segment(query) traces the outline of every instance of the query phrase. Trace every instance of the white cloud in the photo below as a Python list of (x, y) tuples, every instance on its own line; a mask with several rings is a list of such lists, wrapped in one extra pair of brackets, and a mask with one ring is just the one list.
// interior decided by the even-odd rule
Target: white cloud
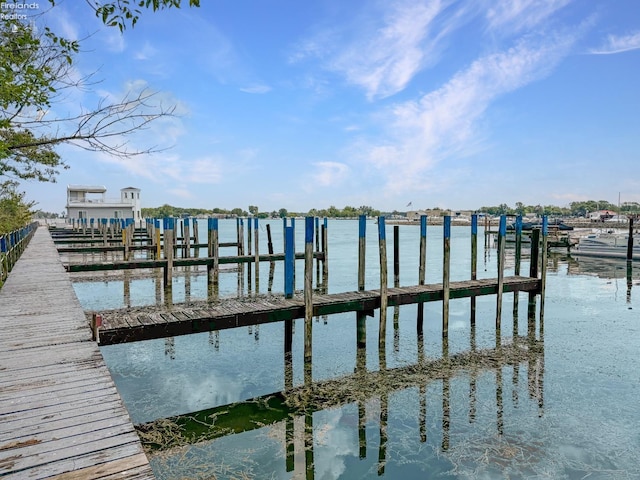
[(343, 182), (348, 176), (350, 169), (346, 164), (335, 162), (325, 161), (327, 162), (318, 162), (313, 164), (316, 169), (316, 171), (313, 176), (313, 180), (314, 184), (325, 187), (328, 186), (335, 186)]
[(546, 76), (559, 61), (567, 55), (575, 40), (572, 36), (547, 37), (543, 41), (535, 42), (530, 39), (521, 41), (514, 47), (502, 52), (485, 56), (475, 61), (465, 70), (459, 72), (441, 88), (430, 93), (418, 100), (396, 104), (381, 121), (385, 128), (390, 128), (391, 136), (387, 141), (372, 144), (368, 146), (360, 145), (354, 150), (366, 151), (364, 162), (378, 169), (393, 169), (393, 175), (389, 175), (387, 189), (390, 193), (424, 189), (425, 182), (432, 182), (425, 173), (440, 161), (467, 156), (481, 147), (480, 125), (484, 114), (496, 99), (525, 85)]
[(349, 82), (364, 88), (368, 98), (386, 97), (403, 90), (415, 74), (425, 66), (434, 52), (435, 44), (427, 41), (431, 24), (448, 4), (442, 1), (435, 1), (428, 4), (420, 4), (413, 2), (396, 3), (390, 11), (384, 16), (382, 25), (367, 30), (340, 54), (332, 60), (329, 68), (344, 74)]
[(368, 99), (389, 97), (404, 89), (419, 71), (437, 62), (442, 52), (442, 45), (447, 37), (464, 22), (470, 7), (460, 7), (452, 13), (447, 10), (453, 3), (449, 0), (438, 0), (422, 3), (409, 0), (399, 0), (377, 4), (379, 8), (373, 7), (347, 25), (329, 27), (318, 32), (311, 38), (300, 43), (289, 59), (293, 63), (310, 57), (319, 58), (326, 69), (344, 76), (348, 82), (363, 88)]
[(137, 60), (148, 60), (156, 56), (158, 50), (154, 47), (148, 42), (145, 42), (141, 49), (133, 53), (133, 57)]
[(270, 87), (266, 85), (251, 85), (251, 86), (240, 88), (240, 90), (246, 93), (257, 94), (262, 94), (267, 93), (271, 91), (271, 87)]
[(621, 36), (609, 35), (605, 43), (600, 48), (591, 50), (590, 53), (597, 54), (612, 54), (624, 52), (637, 49), (640, 49), (640, 31), (629, 35)]
[(488, 4), (490, 6), (487, 11), (486, 16), (490, 29), (494, 30), (501, 29), (505, 29), (509, 32), (516, 32), (532, 28), (540, 24), (551, 16), (558, 10), (569, 4), (573, 0), (490, 0)]

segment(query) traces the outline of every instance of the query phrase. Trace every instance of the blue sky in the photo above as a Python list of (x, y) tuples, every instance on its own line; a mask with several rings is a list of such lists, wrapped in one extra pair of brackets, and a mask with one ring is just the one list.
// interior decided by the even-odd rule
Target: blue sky
[(115, 196), (123, 186), (141, 187), (143, 206), (171, 205), (210, 208), (258, 207), (263, 211), (370, 205), (383, 211), (438, 207), (464, 210), (504, 203), (567, 205), (576, 200), (640, 201), (640, 3), (636, 0), (590, 0), (344, 1), (340, 0), (292, 1), (203, 0), (201, 8), (145, 12), (136, 27), (123, 32), (103, 27), (84, 2), (65, 1), (45, 15), (54, 30), (74, 38), (85, 38), (75, 67), (79, 76), (93, 72), (102, 82), (66, 101), (89, 108), (101, 98), (119, 98), (130, 90), (153, 89), (164, 105), (175, 105), (178, 117), (161, 121), (129, 140), (132, 147), (172, 147), (151, 155), (122, 159), (65, 146), (59, 150), (71, 168), (60, 175), (57, 184), (23, 184), (23, 189), (43, 210), (60, 212), (64, 209), (66, 184), (104, 184)]

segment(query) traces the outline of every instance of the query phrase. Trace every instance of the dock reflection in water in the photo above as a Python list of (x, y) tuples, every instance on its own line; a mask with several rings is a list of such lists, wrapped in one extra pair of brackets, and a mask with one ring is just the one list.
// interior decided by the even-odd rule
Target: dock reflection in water
[(500, 472), (513, 460), (519, 472), (528, 467), (523, 458), (535, 463), (536, 446), (527, 444), (505, 426), (505, 391), (511, 391), (508, 410), (534, 418), (543, 415), (544, 342), (542, 338), (536, 338), (534, 318), (526, 336), (516, 336), (490, 349), (476, 349), (475, 328), (471, 329), (468, 350), (450, 355), (446, 341), (442, 346), (442, 355), (435, 359), (425, 358), (423, 336), (417, 336), (418, 360), (416, 364), (386, 369), (384, 345), (379, 352), (379, 370), (367, 371), (365, 347), (357, 348), (354, 373), (345, 377), (293, 385), (293, 367), (290, 356), (284, 363), (285, 390), (250, 400), (147, 423), (136, 427), (150, 452), (158, 478), (319, 478), (386, 476), (391, 465), (390, 478), (396, 478), (398, 466), (408, 478), (423, 478), (425, 472), (432, 472), (483, 468)]

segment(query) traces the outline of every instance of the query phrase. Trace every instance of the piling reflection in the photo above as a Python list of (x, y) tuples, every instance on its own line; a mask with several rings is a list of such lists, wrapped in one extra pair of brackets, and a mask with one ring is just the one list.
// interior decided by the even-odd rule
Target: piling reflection
[[(290, 352), (285, 352), (284, 390), (247, 401), (183, 415), (138, 426), (139, 433), (152, 458), (162, 451), (161, 462), (172, 455), (181, 455), (181, 447), (198, 443), (200, 449), (214, 448), (214, 440), (241, 432), (257, 431), (266, 427), (274, 430), (268, 438), (279, 439), (283, 470), (308, 479), (313, 479), (328, 467), (324, 463), (333, 461), (326, 454), (318, 455), (316, 449), (326, 447), (326, 431), (314, 426), (314, 416), (354, 406), (353, 434), (340, 436), (353, 439), (353, 457), (362, 462), (368, 462), (377, 476), (385, 476), (390, 461), (395, 461), (398, 446), (410, 440), (397, 440), (397, 427), (390, 428), (395, 409), (406, 413), (406, 402), (401, 404), (393, 399), (409, 395), (416, 400), (415, 431), (408, 433), (417, 442), (435, 444), (442, 455), (448, 455), (456, 446), (456, 433), (462, 428), (463, 417), (452, 414), (464, 407), (468, 411), (466, 423), (470, 429), (478, 420), (478, 397), (482, 398), (481, 405), (494, 404), (495, 431), (498, 437), (509, 434), (504, 389), (511, 389), (512, 406), (516, 408), (521, 400), (520, 389), (524, 386), (540, 417), (543, 413), (544, 339), (534, 336), (517, 336), (497, 348), (469, 350), (454, 354), (449, 354), (449, 346), (444, 341), (440, 358), (428, 360), (419, 354), (416, 364), (386, 369), (384, 348), (380, 349), (380, 369), (367, 371), (365, 346), (357, 349), (353, 374), (342, 378), (310, 382), (294, 387), (292, 358)], [(436, 414), (441, 420), (439, 424), (431, 424), (434, 431), (428, 432), (429, 421)], [(520, 385), (522, 369), (526, 369), (527, 385)], [(468, 382), (467, 395), (460, 395), (460, 386)], [(494, 398), (487, 397), (487, 388), (492, 382)], [(430, 411), (428, 405), (439, 405), (440, 412)], [(511, 387), (503, 383), (510, 373)], [(470, 344), (475, 344), (475, 338), (469, 338)], [(167, 350), (171, 340), (167, 339)]]

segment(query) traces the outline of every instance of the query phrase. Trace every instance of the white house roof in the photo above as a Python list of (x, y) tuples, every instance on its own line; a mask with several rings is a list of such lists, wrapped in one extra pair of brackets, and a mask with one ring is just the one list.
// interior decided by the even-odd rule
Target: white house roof
[(107, 191), (106, 186), (99, 186), (95, 185), (91, 186), (83, 185), (67, 185), (67, 191), (81, 191), (89, 193), (103, 193)]
[(140, 191), (140, 189), (135, 187), (124, 187), (126, 188), (122, 188), (121, 191), (128, 190)]

